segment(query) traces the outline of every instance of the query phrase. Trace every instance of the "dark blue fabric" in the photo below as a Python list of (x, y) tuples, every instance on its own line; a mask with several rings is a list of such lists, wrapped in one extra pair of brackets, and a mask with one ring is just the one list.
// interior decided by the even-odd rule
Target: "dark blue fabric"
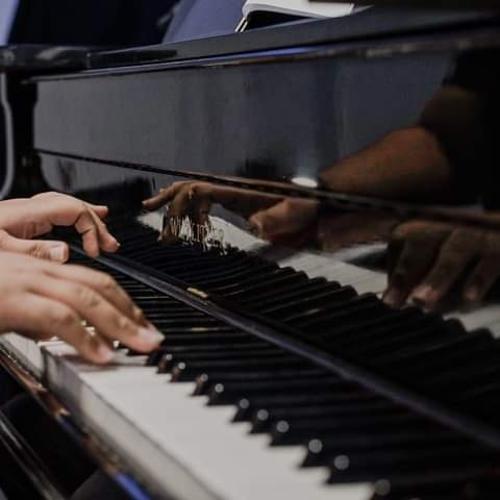
[(164, 39), (165, 43), (209, 37), (226, 34), (233, 32), (243, 16), (241, 11), (246, 0), (181, 0), (175, 10), (173, 19)]
[(157, 22), (169, 12), (177, 0), (29, 0), (21, 0), (10, 38), (10, 43), (28, 43), (107, 46), (147, 45), (161, 42), (165, 29)]

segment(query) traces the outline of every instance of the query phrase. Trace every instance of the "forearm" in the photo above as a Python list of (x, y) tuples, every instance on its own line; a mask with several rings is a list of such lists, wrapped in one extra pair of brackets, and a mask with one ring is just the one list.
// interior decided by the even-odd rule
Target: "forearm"
[(452, 167), (435, 136), (422, 127), (416, 126), (390, 133), (379, 142), (339, 162), (321, 174), (322, 181), (330, 188), (340, 192), (407, 201), (438, 202), (450, 202), (459, 201), (459, 196), (454, 187)]

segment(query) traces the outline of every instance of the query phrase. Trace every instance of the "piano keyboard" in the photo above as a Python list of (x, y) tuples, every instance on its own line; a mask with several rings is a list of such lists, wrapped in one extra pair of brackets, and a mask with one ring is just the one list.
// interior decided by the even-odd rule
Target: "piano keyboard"
[[(112, 229), (122, 242), (122, 254), (114, 268), (77, 255), (74, 261), (110, 272), (166, 337), (161, 349), (147, 357), (120, 348), (114, 366), (102, 369), (87, 366), (69, 357), (71, 348), (54, 340), (39, 346), (14, 334), (3, 337), (1, 343), (60, 397), (83, 425), (125, 461), (133, 472), (155, 495), (192, 499), (306, 499), (337, 498), (341, 499), (484, 498), (483, 493), (497, 491), (498, 452), (463, 434), (408, 408), (407, 402), (393, 400), (348, 377), (344, 370), (332, 370), (278, 341), (285, 335), (330, 355), (342, 355), (348, 360), (439, 402), (495, 430), (500, 409), (496, 403), (500, 386), (496, 381), (500, 358), (497, 340), (486, 330), (468, 332), (455, 320), (448, 320), (413, 309), (394, 311), (384, 306), (373, 292), (360, 294), (352, 287), (313, 277), (234, 249), (223, 255), (181, 245), (166, 247), (156, 245), (157, 233), (147, 226), (129, 228), (117, 225)], [(164, 291), (140, 278), (140, 272), (123, 273), (123, 264), (141, 263), (173, 283), (198, 289), (231, 309), (235, 307), (263, 325), (282, 331), (276, 339), (259, 335)]]

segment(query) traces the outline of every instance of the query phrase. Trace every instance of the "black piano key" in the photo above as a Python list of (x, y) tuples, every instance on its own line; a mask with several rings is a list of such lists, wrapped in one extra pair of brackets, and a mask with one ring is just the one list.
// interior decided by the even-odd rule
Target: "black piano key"
[(251, 372), (240, 371), (232, 372), (211, 372), (211, 374), (204, 373), (198, 376), (196, 380), (196, 387), (193, 395), (205, 395), (218, 383), (258, 381), (279, 380), (309, 380), (313, 378), (322, 378), (331, 377), (331, 373), (321, 369), (313, 367), (307, 367), (301, 370), (279, 370)]
[(207, 343), (198, 335), (199, 342), (186, 342), (186, 344), (179, 342), (173, 343), (167, 339), (165, 343), (157, 348), (150, 356), (148, 360), (148, 365), (155, 365), (159, 363), (165, 355), (169, 355), (180, 356), (184, 354), (188, 355), (193, 354), (199, 355), (208, 352), (219, 352), (231, 350), (235, 352), (240, 351), (247, 351), (252, 350), (265, 349), (271, 347), (268, 343), (249, 340), (248, 342), (231, 342), (231, 339), (226, 339), (222, 342)]
[(495, 346), (491, 344), (489, 339), (482, 338), (481, 341), (469, 347), (469, 350), (455, 350), (451, 351), (447, 350), (435, 350), (431, 352), (408, 353), (404, 355), (400, 353), (393, 360), (389, 352), (386, 357), (379, 357), (377, 361), (379, 365), (384, 366), (384, 370), (388, 372), (398, 372), (403, 369), (407, 372), (408, 376), (417, 379), (430, 373), (440, 373), (445, 375), (451, 371), (456, 374), (456, 366), (466, 366), (470, 363), (475, 364), (477, 359), (482, 363), (491, 361), (493, 362), (498, 359), (498, 354), (495, 350)]
[(220, 323), (217, 319), (204, 316), (200, 317), (187, 315), (179, 317), (171, 317), (167, 314), (154, 314), (147, 317), (159, 328), (163, 328), (167, 329), (179, 327), (188, 327), (193, 328), (199, 326), (204, 327), (214, 325), (219, 325)]
[(201, 275), (191, 278), (191, 281), (202, 287), (212, 290), (216, 290), (223, 287), (230, 286), (235, 283), (241, 283), (248, 279), (249, 280), (254, 279), (256, 274), (263, 276), (270, 272), (275, 272), (276, 268), (273, 266), (260, 263), (249, 266), (248, 264), (240, 263), (237, 265), (229, 266), (222, 265), (220, 269), (214, 269)]
[(255, 337), (249, 334), (227, 327), (222, 327), (200, 328), (192, 327), (194, 328), (186, 328), (182, 329), (178, 328), (165, 332), (165, 340), (161, 343), (162, 347), (176, 346), (181, 345), (186, 346), (193, 345), (193, 346), (211, 343), (222, 345), (223, 344), (233, 344), (246, 343), (255, 341)]
[(391, 360), (395, 360), (398, 355), (406, 356), (410, 354), (416, 355), (421, 352), (430, 352), (435, 349), (439, 349), (440, 346), (447, 345), (451, 346), (463, 339), (457, 339), (441, 329), (433, 327), (427, 327), (420, 330), (416, 330), (409, 333), (398, 336), (389, 337), (385, 339), (377, 339), (359, 346), (355, 350), (357, 356), (363, 356), (367, 359), (373, 359), (374, 364), (384, 364), (389, 356)]
[(357, 405), (370, 404), (382, 401), (386, 403), (382, 398), (362, 389), (358, 389), (341, 393), (332, 393), (332, 391), (322, 392), (316, 391), (312, 394), (291, 395), (287, 394), (281, 394), (277, 396), (263, 396), (253, 397), (250, 399), (245, 397), (238, 401), (236, 413), (232, 419), (236, 422), (250, 420), (255, 412), (262, 408), (271, 409), (275, 407), (298, 407), (327, 404)]
[(381, 355), (378, 361), (384, 364), (397, 362), (403, 358), (407, 363), (416, 358), (426, 358), (435, 351), (437, 355), (448, 352), (459, 351), (472, 352), (472, 349), (479, 345), (484, 341), (489, 344), (489, 340), (488, 335), (483, 336), (465, 335), (455, 336), (445, 335), (439, 335), (439, 330), (434, 337), (432, 330), (427, 331), (421, 337), (417, 336), (412, 343), (408, 343), (408, 345), (394, 344), (390, 344), (393, 348), (387, 351), (386, 355)]
[(301, 273), (296, 273), (285, 268), (271, 272), (263, 277), (256, 278), (254, 273), (250, 279), (237, 282), (236, 284), (223, 287), (218, 287), (210, 288), (212, 291), (237, 300), (238, 298), (254, 294), (258, 294), (262, 291), (266, 291), (273, 287), (278, 294), (280, 286), (284, 289), (292, 284), (303, 283), (307, 278), (305, 274)]
[(256, 307), (260, 307), (263, 300), (268, 308), (285, 306), (292, 301), (297, 300), (301, 300), (302, 298), (314, 295), (327, 294), (331, 293), (339, 288), (340, 284), (332, 282), (328, 282), (323, 278), (314, 278), (307, 281), (296, 286), (291, 286), (284, 290), (277, 296), (274, 289), (266, 292), (262, 292), (258, 297), (250, 297), (246, 299), (240, 299), (241, 303), (250, 308)]
[(195, 283), (200, 286), (209, 287), (220, 281), (226, 281), (231, 282), (231, 280), (244, 279), (244, 277), (255, 275), (254, 273), (264, 273), (274, 268), (270, 265), (258, 264), (251, 266), (241, 260), (220, 262), (216, 266), (208, 265), (203, 269), (194, 270), (190, 269), (180, 273), (176, 271), (175, 276), (187, 282)]
[(233, 349), (234, 350), (226, 350), (205, 352), (195, 352), (175, 354), (168, 353), (163, 355), (159, 365), (160, 372), (169, 372), (173, 367), (182, 362), (189, 363), (193, 362), (226, 361), (249, 360), (247, 359), (260, 360), (285, 354), (280, 348), (269, 346), (265, 346), (258, 349), (254, 349), (250, 351)]
[(160, 349), (165, 353), (176, 354), (191, 353), (198, 354), (206, 352), (218, 352), (229, 351), (231, 352), (256, 350), (264, 348), (268, 348), (273, 345), (257, 339), (246, 343), (229, 342), (219, 343), (212, 342), (208, 343), (202, 343), (194, 345), (179, 345), (173, 346), (167, 341), (165, 346)]
[(360, 342), (376, 342), (382, 339), (397, 337), (404, 335), (410, 335), (416, 331), (420, 331), (426, 328), (431, 327), (438, 329), (439, 325), (437, 318), (422, 314), (420, 311), (413, 308), (407, 308), (400, 310), (395, 310), (364, 321), (333, 328), (324, 334), (325, 341), (335, 342), (337, 346), (341, 346), (347, 349), (353, 344), (359, 345)]
[(352, 434), (325, 436), (311, 439), (307, 445), (307, 452), (302, 467), (325, 466), (332, 462), (336, 456), (347, 455), (352, 452), (360, 453), (365, 451), (380, 450), (392, 450), (411, 449), (411, 447), (426, 448), (451, 443), (464, 443), (468, 441), (459, 434), (443, 428), (417, 430), (411, 429), (393, 433), (390, 429), (385, 432), (359, 432)]
[(392, 429), (395, 433), (408, 428), (428, 428), (430, 423), (418, 416), (408, 413), (404, 414), (375, 416), (368, 415), (360, 416), (356, 418), (350, 417), (312, 418), (308, 420), (296, 419), (288, 419), (277, 422), (273, 427), (271, 433), (271, 444), (274, 446), (281, 445), (296, 445), (303, 444), (319, 434), (334, 432), (341, 434), (351, 433), (354, 434), (361, 432), (371, 431), (375, 433), (387, 431)]
[(270, 432), (273, 425), (282, 420), (292, 419), (296, 421), (300, 419), (307, 420), (318, 418), (339, 417), (349, 416), (354, 418), (367, 412), (371, 415), (380, 415), (399, 414), (406, 411), (395, 405), (389, 403), (383, 404), (378, 403), (364, 406), (337, 403), (337, 404), (314, 405), (286, 408), (281, 407), (275, 408), (264, 408), (257, 410), (251, 417), (252, 433)]
[(263, 310), (264, 313), (274, 317), (284, 317), (286, 321), (292, 321), (299, 311), (305, 312), (315, 309), (319, 309), (324, 307), (328, 307), (335, 303), (344, 303), (353, 299), (357, 296), (356, 293), (352, 287), (342, 287), (338, 286), (333, 290), (324, 291), (316, 293), (305, 294), (301, 297), (287, 302), (282, 302), (278, 305), (273, 305), (271, 308), (266, 302), (266, 306)]
[(351, 453), (347, 455), (340, 455), (334, 458), (331, 464), (331, 482), (374, 481), (384, 478), (394, 478), (401, 481), (406, 475), (413, 476), (431, 474), (442, 469), (460, 473), (469, 469), (476, 470), (480, 468), (484, 471), (498, 460), (498, 454), (474, 445), (460, 444), (449, 444), (422, 450), (400, 451), (373, 451), (365, 450), (361, 453)]
[(284, 368), (291, 369), (298, 368), (305, 365), (306, 363), (294, 356), (283, 355), (259, 360), (237, 360), (217, 361), (195, 362), (186, 363), (181, 362), (171, 369), (172, 381), (180, 382), (181, 381), (194, 381), (196, 377), (204, 373), (209, 373), (212, 371), (232, 371), (240, 369), (251, 371), (258, 371), (262, 369), (266, 369), (272, 367), (284, 369)]
[(394, 481), (390, 482), (386, 480), (379, 481), (379, 488), (375, 483), (375, 495), (372, 500), (409, 500), (413, 499), (436, 500), (495, 500), (500, 497), (500, 481), (492, 473), (490, 477), (485, 477), (485, 470), (474, 471), (469, 469), (465, 474), (461, 475), (459, 471), (454, 471), (436, 473), (404, 482)]
[(303, 331), (334, 329), (336, 327), (347, 323), (352, 324), (353, 319), (361, 322), (367, 319), (376, 317), (387, 312), (386, 308), (374, 295), (366, 294), (345, 302), (340, 302), (323, 309), (323, 308), (312, 309), (302, 316), (296, 315), (285, 318), (285, 322), (294, 324)]
[(299, 396), (314, 386), (318, 392), (323, 392), (327, 391), (332, 393), (349, 391), (353, 388), (344, 381), (333, 375), (329, 377), (322, 377), (315, 379), (283, 380), (278, 380), (272, 379), (265, 381), (225, 382), (226, 383), (218, 382), (212, 387), (208, 394), (209, 398), (208, 403), (210, 405), (228, 404), (235, 403), (243, 397), (262, 396), (275, 394), (278, 395), (285, 392), (290, 395), (295, 394)]
[[(165, 354), (171, 352), (170, 349), (182, 346), (186, 350), (207, 344), (220, 345), (228, 344), (226, 345), (247, 344), (256, 340), (253, 336), (229, 329), (226, 330), (217, 328), (205, 329), (188, 328), (178, 329), (164, 333), (165, 339), (158, 348), (149, 354), (147, 364), (151, 366), (158, 365)], [(131, 356), (137, 353), (130, 351)]]

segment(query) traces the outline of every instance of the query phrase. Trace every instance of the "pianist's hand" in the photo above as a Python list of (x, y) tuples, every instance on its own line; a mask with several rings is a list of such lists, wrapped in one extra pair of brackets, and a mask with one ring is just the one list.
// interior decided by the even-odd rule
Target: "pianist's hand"
[[(317, 204), (313, 201), (286, 197), (243, 189), (222, 186), (207, 182), (193, 181), (184, 181), (174, 183), (157, 194), (143, 202), (144, 207), (153, 211), (168, 204), (167, 217), (189, 217), (192, 222), (201, 226), (209, 225), (208, 215), (213, 204), (218, 204), (231, 211), (247, 219), (251, 230), (258, 237), (274, 242), (296, 243), (304, 239), (303, 231), (309, 228), (317, 216)], [(162, 236), (168, 240), (172, 235), (168, 233)], [(171, 230), (167, 224), (167, 231)]]
[[(88, 255), (94, 257), (99, 255), (100, 250), (114, 253), (119, 247), (119, 243), (108, 231), (102, 219), (107, 215), (108, 211), (107, 207), (87, 203), (70, 196), (53, 192), (49, 192), (34, 196), (28, 199), (13, 199), (0, 202), (0, 228), (16, 238), (29, 239), (46, 234), (51, 231), (54, 226), (73, 226), (81, 234), (84, 249)], [(65, 261), (68, 257), (68, 247), (62, 242), (59, 247), (53, 242), (37, 242), (32, 245), (4, 237), (0, 239), (0, 250), (19, 252), (26, 252), (33, 255), (59, 261)]]
[[(148, 352), (156, 347), (163, 338), (147, 321), (142, 312), (110, 276), (84, 267), (60, 264), (13, 253), (0, 252), (0, 333), (14, 331), (35, 339), (46, 339), (56, 336), (74, 346), (79, 353), (87, 360), (96, 363), (105, 363), (111, 361), (113, 353), (110, 347), (111, 341), (116, 340), (140, 352)], [(83, 325), (83, 320), (96, 328), (92, 335)]]
[(406, 301), (414, 302), (431, 311), (446, 300), (452, 292), (459, 292), (462, 300), (465, 304), (472, 305), (481, 302), (500, 276), (500, 231), (425, 221), (411, 221), (398, 226), (394, 232), (390, 246), (389, 285), (384, 297), (385, 302), (394, 306), (400, 306)]

